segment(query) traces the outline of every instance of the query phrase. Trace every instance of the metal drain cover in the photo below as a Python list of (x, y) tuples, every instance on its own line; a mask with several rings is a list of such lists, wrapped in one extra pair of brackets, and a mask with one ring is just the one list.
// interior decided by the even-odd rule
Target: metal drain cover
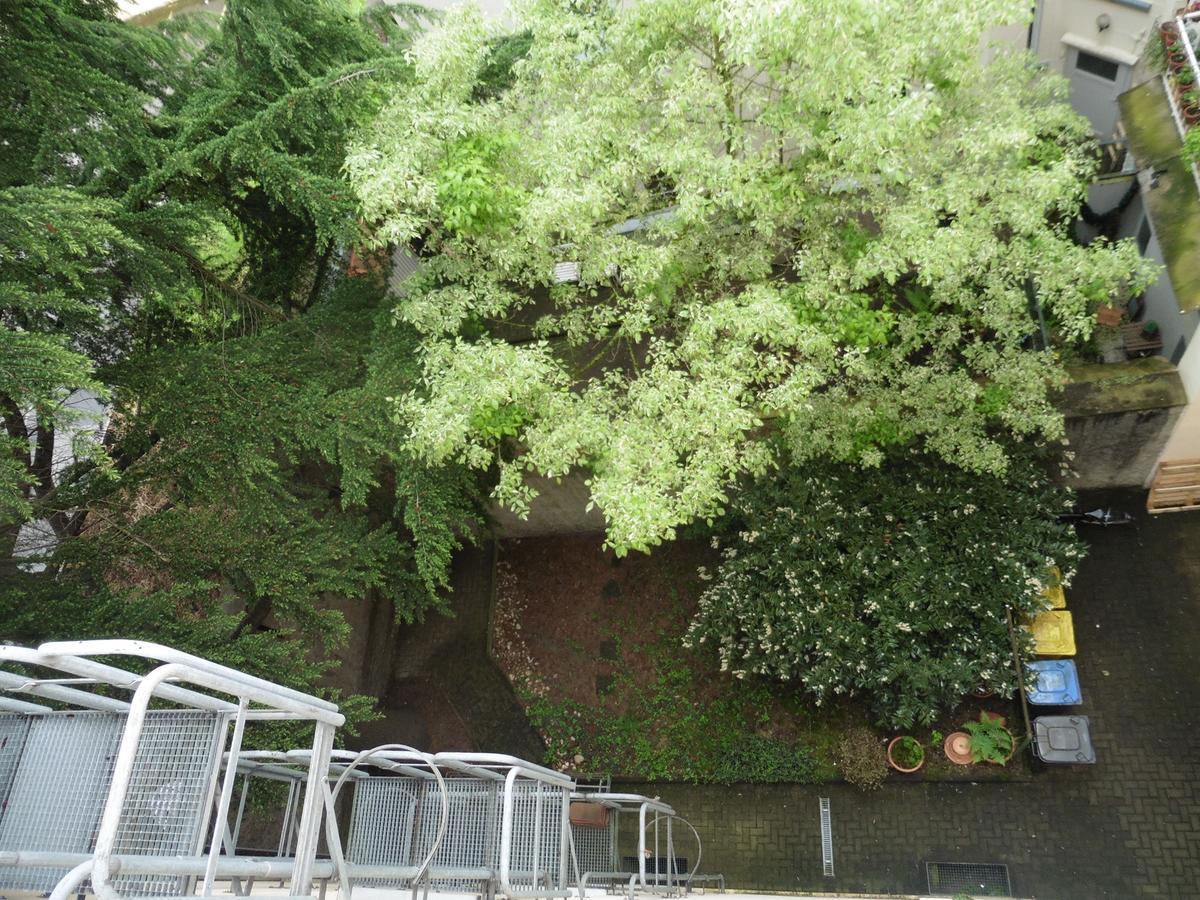
[(1012, 889), (1007, 865), (992, 863), (926, 862), (926, 870), (929, 894), (951, 896), (962, 893), (977, 897), (1012, 897)]

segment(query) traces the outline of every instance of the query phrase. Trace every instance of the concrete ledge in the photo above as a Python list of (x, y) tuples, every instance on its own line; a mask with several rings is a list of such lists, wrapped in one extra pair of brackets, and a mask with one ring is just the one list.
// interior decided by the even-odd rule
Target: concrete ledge
[(1066, 433), (1075, 453), (1073, 486), (1080, 489), (1126, 487), (1141, 487), (1147, 482), (1176, 421), (1187, 403), (1186, 391), (1175, 367), (1164, 357), (1149, 357), (1122, 363), (1079, 366), (1070, 370), (1071, 381), (1061, 393), (1058, 404), (1066, 419)]
[(1090, 416), (1136, 412), (1185, 406), (1188, 402), (1183, 383), (1174, 365), (1164, 357), (1155, 356), (1120, 363), (1084, 365), (1068, 368), (1070, 383), (1065, 387), (1058, 402), (1059, 408), (1068, 419)]

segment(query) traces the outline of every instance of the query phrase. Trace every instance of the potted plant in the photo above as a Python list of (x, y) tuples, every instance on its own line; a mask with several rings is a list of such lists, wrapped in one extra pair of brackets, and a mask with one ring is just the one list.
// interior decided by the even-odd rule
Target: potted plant
[(889, 765), (898, 772), (909, 774), (916, 772), (921, 769), (924, 763), (925, 755), (924, 747), (916, 738), (909, 736), (899, 736), (892, 739), (887, 748), (887, 757)]
[(1178, 42), (1178, 30), (1175, 22), (1171, 21), (1163, 23), (1160, 27), (1160, 31), (1164, 45), (1168, 49)]
[(1159, 336), (1159, 326), (1157, 322), (1153, 320), (1148, 320), (1143, 325), (1141, 332), (1142, 337), (1148, 340), (1153, 340)]
[(1015, 741), (1012, 735), (1003, 724), (1004, 718), (984, 713), (977, 722), (968, 722), (963, 725), (969, 736), (969, 750), (972, 762), (978, 763), (983, 762), (999, 765), (1006, 765), (1015, 752)]
[(1183, 115), (1188, 125), (1193, 125), (1200, 124), (1200, 91), (1194, 88), (1185, 92), (1182, 98), (1183, 110)]

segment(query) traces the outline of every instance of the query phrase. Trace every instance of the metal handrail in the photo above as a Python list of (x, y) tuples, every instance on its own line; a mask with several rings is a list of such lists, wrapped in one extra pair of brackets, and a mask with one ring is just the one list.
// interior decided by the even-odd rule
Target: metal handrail
[(117, 639), (56, 642), (44, 643), (38, 647), (38, 653), (48, 657), (133, 656), (163, 663), (171, 663), (186, 666), (195, 672), (205, 674), (239, 686), (239, 690), (227, 692), (240, 697), (243, 691), (276, 698), (258, 701), (287, 710), (288, 704), (308, 706), (332, 714), (341, 720), (333, 724), (340, 725), (344, 722), (335, 703), (266, 680), (157, 643)]
[[(49, 659), (38, 649), (9, 645), (0, 645), (0, 662), (12, 662), (54, 669), (94, 679), (97, 682), (121, 689), (134, 691), (141, 682), (143, 676), (112, 666), (81, 657), (60, 657)], [(198, 709), (228, 712), (236, 712), (236, 705), (228, 701), (172, 685), (163, 684), (156, 694), (160, 698)]]

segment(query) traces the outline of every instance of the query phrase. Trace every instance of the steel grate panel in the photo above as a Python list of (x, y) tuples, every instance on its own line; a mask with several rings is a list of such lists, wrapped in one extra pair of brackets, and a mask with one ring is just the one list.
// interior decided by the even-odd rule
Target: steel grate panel
[[(413, 866), (412, 851), (413, 828), (419, 801), (424, 791), (416, 779), (403, 777), (378, 777), (361, 780), (354, 785), (350, 832), (346, 857), (352, 864)], [(355, 882), (364, 886), (397, 888), (408, 887), (407, 881), (382, 879), (365, 879)], [(438, 799), (434, 791), (432, 802), (437, 803)]]
[[(603, 827), (571, 826), (571, 833), (580, 877), (590, 872), (618, 872), (617, 844), (618, 824), (618, 810), (610, 810), (608, 824)], [(576, 880), (574, 872), (569, 872), (570, 883), (575, 884)]]
[(550, 787), (539, 782), (516, 782), (514, 786), (512, 851), (510, 859), (510, 879), (514, 885), (522, 885), (532, 888), (543, 886), (548, 878), (556, 883), (558, 879), (565, 806), (569, 801), (567, 789)]
[(29, 728), (30, 720), (28, 716), (12, 713), (14, 714), (0, 714), (0, 816), (7, 805), (10, 790), (25, 743)]
[(831, 817), (831, 807), (829, 798), (819, 798), (823, 877), (835, 877)]
[(950, 896), (961, 894), (989, 897), (1012, 897), (1012, 891), (1008, 868), (1006, 864), (985, 863), (934, 862), (926, 862), (928, 889), (931, 894)]
[[(153, 711), (147, 717), (139, 743), (115, 845), (116, 854), (186, 856), (199, 853), (204, 836), (201, 832), (215, 767), (223, 748), (224, 717), (214, 712), (188, 711)], [(175, 875), (120, 876), (115, 882), (121, 894), (139, 896), (183, 893), (187, 880)]]
[[(497, 783), (468, 777), (446, 779), (449, 802), (449, 821), (446, 834), (432, 863), (433, 867), (483, 867), (495, 873), (499, 867), (501, 788)], [(437, 834), (441, 801), (436, 786), (431, 785), (427, 790), (415, 839), (415, 857), (418, 862), (427, 854)], [(434, 878), (430, 883), (436, 888), (448, 890), (475, 888), (478, 883)]]
[[(440, 825), (441, 795), (436, 782), (400, 777), (374, 777), (355, 784), (347, 859), (355, 864), (417, 866), (431, 849)], [(477, 868), (499, 874), (503, 788), (500, 783), (467, 776), (445, 778), (449, 810), (447, 831), (432, 862), (432, 868)], [(514, 885), (532, 886), (558, 882), (568, 793), (564, 789), (541, 786), (533, 782), (517, 782), (513, 787), (513, 836), (509, 874)], [(459, 891), (480, 889), (479, 880), (433, 878), (429, 882), (434, 889)], [(358, 883), (370, 887), (409, 888), (409, 879), (391, 879), (363, 879)]]
[[(0, 821), (0, 849), (91, 853), (98, 825), (106, 800), (125, 718), (124, 713), (89, 712), (30, 715), (29, 729)], [(223, 721), (217, 713), (190, 711), (151, 711), (147, 715), (116, 843), (117, 853), (140, 854), (194, 855), (198, 849), (210, 782), (219, 752), (217, 728)], [(17, 867), (0, 867), (0, 888), (49, 892), (67, 870), (63, 869)], [(123, 893), (177, 894), (183, 891), (185, 879), (171, 876), (129, 876), (115, 880)]]
[[(34, 850), (85, 853), (93, 848), (98, 821), (105, 802), (124, 717), (118, 714), (98, 713), (43, 715), (30, 717), (29, 730), (0, 825), (0, 850)], [(0, 885), (7, 889), (48, 892), (65, 873), (66, 869), (15, 867), (0, 867)]]

